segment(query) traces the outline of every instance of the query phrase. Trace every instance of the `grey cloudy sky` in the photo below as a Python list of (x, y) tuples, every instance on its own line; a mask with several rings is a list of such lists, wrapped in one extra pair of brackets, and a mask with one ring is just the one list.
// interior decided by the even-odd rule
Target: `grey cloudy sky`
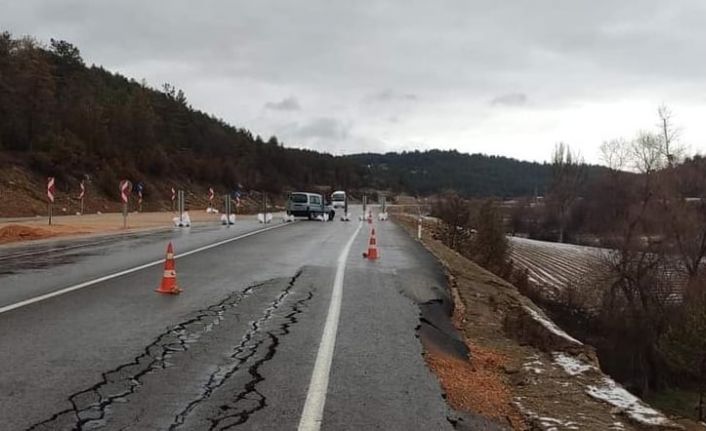
[(657, 106), (664, 102), (672, 109), (683, 143), (693, 151), (706, 152), (706, 2), (702, 0), (667, 1), (645, 0), (422, 1), (418, 0), (376, 1), (193, 1), (1, 0), (0, 27), (17, 35), (32, 35), (45, 42), (52, 37), (76, 43), (86, 60), (159, 87), (166, 81), (184, 90), (191, 105), (266, 137), (277, 135), (286, 145), (319, 149), (335, 153), (446, 148), (546, 161), (555, 143), (561, 140), (580, 150), (589, 161), (598, 161), (598, 145), (606, 139), (634, 136), (638, 130), (655, 127)]

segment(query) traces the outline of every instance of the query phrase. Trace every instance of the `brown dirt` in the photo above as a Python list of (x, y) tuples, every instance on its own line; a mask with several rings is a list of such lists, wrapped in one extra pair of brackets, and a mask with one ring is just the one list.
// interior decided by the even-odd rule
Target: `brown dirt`
[(39, 239), (48, 238), (56, 235), (55, 233), (45, 229), (20, 225), (12, 224), (0, 228), (0, 244), (18, 241), (36, 240)]
[(461, 411), (471, 412), (492, 419), (498, 423), (509, 425), (515, 429), (521, 429), (525, 427), (524, 419), (512, 405), (512, 394), (509, 387), (500, 376), (499, 369), (507, 360), (502, 354), (476, 346), (469, 346), (474, 352), (470, 361), (464, 360), (439, 352), (427, 351), (425, 357), (427, 364), (439, 379), (452, 408)]
[[(170, 212), (153, 212), (149, 213), (131, 213), (128, 217), (128, 229), (123, 229), (123, 217), (121, 213), (96, 214), (77, 216), (54, 216), (52, 226), (48, 225), (48, 219), (44, 217), (30, 218), (5, 222), (0, 221), (0, 244), (68, 236), (115, 233), (151, 229), (167, 228), (172, 226), (172, 219), (175, 215)], [(220, 219), (220, 214), (208, 214), (203, 210), (189, 211), (193, 223), (209, 222), (218, 223)], [(246, 219), (254, 217), (247, 215), (237, 215), (238, 219)]]

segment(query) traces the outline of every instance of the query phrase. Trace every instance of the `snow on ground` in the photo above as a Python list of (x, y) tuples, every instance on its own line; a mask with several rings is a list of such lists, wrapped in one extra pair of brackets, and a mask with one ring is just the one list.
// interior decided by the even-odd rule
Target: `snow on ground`
[(572, 356), (570, 356), (562, 352), (553, 352), (554, 363), (560, 366), (567, 374), (571, 376), (575, 376), (591, 370), (596, 368), (592, 365), (587, 364), (580, 360)]
[(656, 426), (657, 425), (668, 425), (672, 422), (660, 412), (648, 406), (609, 377), (604, 377), (601, 382), (602, 384), (597, 386), (591, 385), (587, 385), (587, 393), (594, 398), (604, 401), (618, 408), (632, 419), (641, 424)]
[(543, 367), (544, 363), (540, 360), (538, 355), (533, 355), (528, 358), (530, 361), (523, 364), (523, 369), (531, 372), (535, 374), (542, 374), (544, 371)]
[(530, 315), (534, 320), (538, 322), (548, 330), (556, 335), (561, 337), (572, 343), (579, 345), (582, 345), (583, 343), (576, 339), (572, 337), (564, 331), (551, 321), (541, 315), (533, 309), (525, 305), (523, 307)]
[(522, 403), (523, 397), (516, 397), (512, 403), (527, 417), (538, 422), (542, 429), (546, 431), (571, 430), (579, 430), (582, 428), (580, 424), (572, 420), (561, 420), (556, 418), (545, 416), (541, 416), (535, 412), (532, 411), (524, 405)]

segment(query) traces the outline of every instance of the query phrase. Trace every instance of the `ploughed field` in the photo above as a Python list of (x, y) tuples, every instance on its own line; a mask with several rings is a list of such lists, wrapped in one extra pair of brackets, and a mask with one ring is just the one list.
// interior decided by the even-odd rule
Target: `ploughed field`
[(550, 297), (555, 296), (568, 286), (579, 283), (591, 274), (592, 269), (597, 267), (608, 251), (603, 249), (593, 247), (547, 242), (515, 237), (510, 237), (511, 257), (516, 266), (527, 271), (530, 282), (545, 289), (545, 294)]
[[(607, 249), (585, 246), (540, 241), (517, 237), (510, 237), (511, 251), (511, 257), (516, 267), (527, 271), (529, 281), (536, 286), (541, 288), (544, 296), (548, 299), (556, 299), (569, 286), (574, 286), (586, 288), (594, 284), (590, 281), (601, 275), (597, 273), (611, 252)], [(672, 281), (670, 286), (664, 289), (661, 295), (666, 302), (681, 302), (681, 289), (685, 282), (684, 276), (678, 271), (668, 271), (667, 277)]]

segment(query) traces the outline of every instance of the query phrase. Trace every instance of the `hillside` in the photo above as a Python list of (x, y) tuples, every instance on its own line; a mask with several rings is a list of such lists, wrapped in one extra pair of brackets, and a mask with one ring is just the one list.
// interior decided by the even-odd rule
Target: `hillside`
[(182, 187), (201, 197), (210, 186), (222, 194), (237, 189), (281, 194), (287, 190), (320, 186), (351, 190), (372, 189), (426, 195), (452, 190), (471, 196), (519, 196), (545, 190), (550, 174), (549, 166), (501, 157), (463, 154), (453, 151), (436, 151), (354, 155), (337, 157), (324, 153), (286, 147), (275, 137), (265, 139), (191, 107), (185, 94), (168, 83), (159, 90), (96, 66), (86, 66), (78, 48), (67, 42), (52, 40), (48, 47), (30, 38), (15, 39), (7, 32), (0, 35), (0, 195), (11, 198), (19, 209), (1, 208), (0, 215), (28, 215), (40, 212), (44, 205), (43, 183), (48, 175), (56, 177), (57, 194), (70, 201), (78, 192), (79, 182), (85, 179), (92, 197), (109, 203), (117, 201), (118, 182), (124, 178), (145, 184), (145, 203), (153, 210), (169, 206), (170, 187)]

